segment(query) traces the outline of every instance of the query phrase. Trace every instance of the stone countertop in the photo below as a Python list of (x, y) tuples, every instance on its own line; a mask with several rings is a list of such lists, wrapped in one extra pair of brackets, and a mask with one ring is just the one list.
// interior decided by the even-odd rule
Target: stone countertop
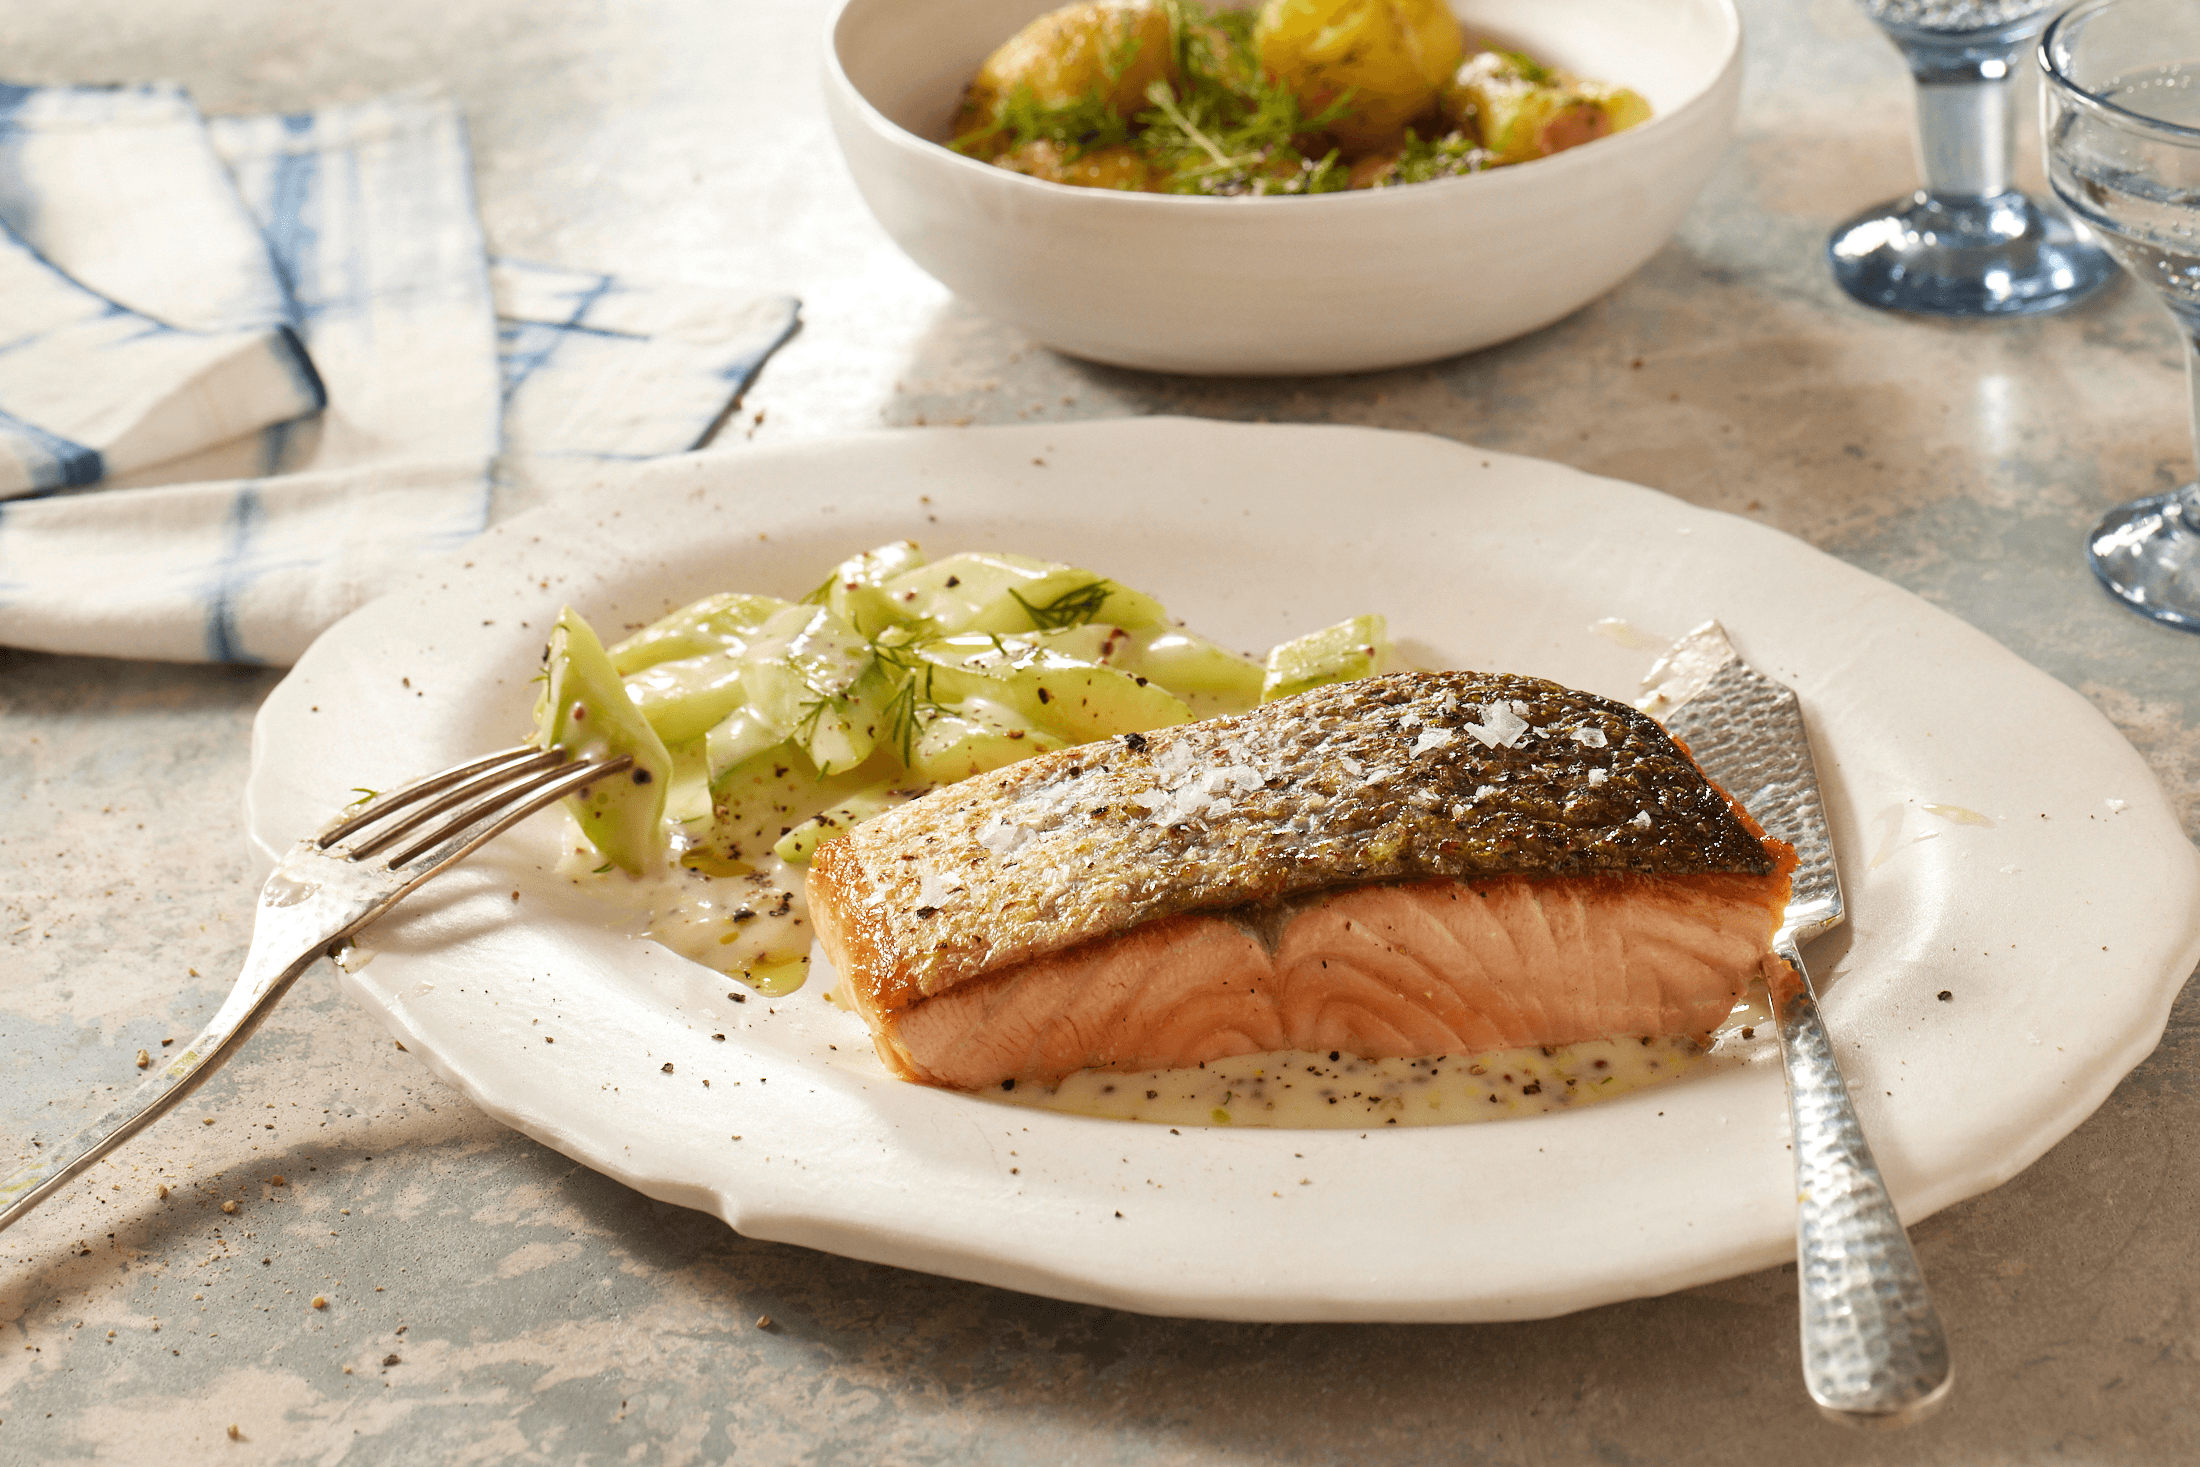
[[(2200, 1438), (2200, 1260), (2188, 1245), (2200, 1186), (2200, 1009), (2182, 999), (2162, 1045), (2081, 1128), (2014, 1181), (1914, 1229), (1958, 1357), (1958, 1390), (1939, 1418), (1896, 1437), (1863, 1437), (1820, 1422), (1800, 1391), (1792, 1267), (1541, 1323), (1459, 1327), (1253, 1326), (1145, 1318), (1022, 1296), (741, 1238), (710, 1217), (647, 1200), (487, 1120), (344, 1000), (322, 964), (193, 1102), (0, 1239), (0, 1461), (286, 1462), (1443, 1463), (2163, 1463)], [(498, 253), (639, 276), (783, 286), (804, 297), (804, 327), (770, 364), (721, 441), (790, 441), (889, 425), (1050, 421), (1158, 413), (1408, 428), (1556, 460), (1759, 519), (1899, 583), (1974, 623), (2091, 699), (2149, 759), (2189, 831), (2200, 831), (2200, 641), (2126, 613), (2091, 583), (2080, 537), (2107, 505), (2179, 482), (2191, 470), (2178, 342), (2161, 308), (2125, 279), (2061, 317), (1987, 325), (1879, 316), (1838, 293), (1820, 253), (1836, 220), (1914, 185), (1906, 72), (1848, 0), (1744, 0), (1749, 66), (1738, 139), (1674, 242), (1613, 294), (1531, 338), (1426, 368), (1323, 381), (1188, 380), (1096, 367), (1055, 356), (962, 306), (895, 251), (866, 216), (833, 151), (814, 84), (825, 0), (487, 0), (296, 6), (273, 0), (31, 0), (0, 12), (0, 68), (13, 83), (179, 78), (210, 112), (293, 108), (427, 82), (455, 94), (473, 126), (482, 212)], [(0, 1158), (13, 1159), (137, 1080), (135, 1052), (196, 1031), (241, 961), (254, 894), (239, 810), (252, 713), (278, 672), (87, 661), (0, 650)]]

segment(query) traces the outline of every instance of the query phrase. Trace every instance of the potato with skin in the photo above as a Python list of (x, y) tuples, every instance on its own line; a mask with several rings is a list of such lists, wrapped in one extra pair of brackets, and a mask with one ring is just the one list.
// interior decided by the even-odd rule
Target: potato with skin
[(1126, 119), (1147, 107), (1146, 90), (1155, 80), (1176, 80), (1175, 49), (1168, 11), (1151, 0), (1084, 0), (1037, 18), (989, 56), (965, 92), (953, 133), (966, 153), (987, 159), (1006, 151), (1015, 141), (1003, 129), (987, 139), (985, 131), (998, 125), (1003, 104), (1022, 93), (1045, 107), (1060, 107), (1093, 97), (1118, 117)]
[(1041, 138), (998, 154), (991, 161), (997, 167), (1069, 186), (1135, 191), (1158, 191), (1164, 177), (1136, 148), (1122, 144), (1084, 150), (1075, 154), (1049, 139)]
[(1464, 48), (1459, 26), (1443, 0), (1265, 0), (1253, 36), (1263, 70), (1294, 92), (1307, 116), (1316, 116), (1350, 92), (1343, 113), (1325, 127), (1348, 153), (1364, 153), (1395, 145), (1407, 124), (1434, 106), (1440, 89), (1459, 64)]
[(1447, 119), (1491, 151), (1502, 164), (1532, 161), (1612, 134), (1650, 118), (1649, 103), (1630, 89), (1576, 79), (1561, 72), (1551, 71), (1508, 53), (1482, 52), (1465, 61), (1444, 89), (1441, 106)]

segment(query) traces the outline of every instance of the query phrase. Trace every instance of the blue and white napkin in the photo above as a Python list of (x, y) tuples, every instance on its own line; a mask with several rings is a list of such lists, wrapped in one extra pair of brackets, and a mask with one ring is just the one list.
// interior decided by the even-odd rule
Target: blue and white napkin
[(203, 120), (176, 87), (0, 89), (0, 526), (0, 644), (117, 656), (288, 663), (329, 623), (488, 523), (496, 482), (556, 482), (536, 467), (653, 456), (697, 447), (794, 325), (797, 305), (789, 296), (657, 285), (487, 259), (474, 206), (464, 121), (446, 101), (405, 95), (296, 115)]

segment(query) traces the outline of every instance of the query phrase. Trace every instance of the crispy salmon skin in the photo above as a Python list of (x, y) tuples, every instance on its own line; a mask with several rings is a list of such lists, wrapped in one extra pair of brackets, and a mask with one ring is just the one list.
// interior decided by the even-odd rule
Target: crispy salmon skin
[(1758, 829), (1653, 720), (1622, 704), (1527, 677), (1454, 672), (1396, 675), (1332, 685), (1242, 714), (1055, 752), (954, 785), (870, 820), (818, 849), (807, 887), (819, 939), (897, 1074), (959, 1088), (1057, 1077), (1077, 1068), (1158, 1068), (1274, 1048), (1347, 1049), (1364, 1057), (1435, 1054), (1614, 1035), (1704, 1033), (1726, 1014), (1762, 960), (1786, 899), (1792, 853)]

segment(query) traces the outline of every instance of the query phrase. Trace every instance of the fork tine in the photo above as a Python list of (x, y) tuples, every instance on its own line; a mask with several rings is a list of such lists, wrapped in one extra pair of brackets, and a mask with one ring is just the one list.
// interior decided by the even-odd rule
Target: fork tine
[(427, 798), (427, 802), (407, 812), (387, 811), (393, 822), (375, 831), (362, 828), (348, 849), (352, 859), (362, 859), (383, 850), (423, 824), (452, 809), (485, 796), (494, 797), (494, 792), (518, 780), (523, 791), (543, 772), (561, 767), (570, 756), (561, 749), (541, 750), (532, 757), (504, 764), (439, 791), (421, 791), (409, 799)]
[(488, 770), (502, 768), (500, 772), (508, 774), (545, 763), (556, 764), (565, 757), (561, 751), (547, 751), (521, 744), (412, 781), (397, 789), (372, 796), (352, 814), (329, 825), (315, 840), (322, 850), (384, 816)]
[[(535, 812), (605, 776), (627, 770), (634, 762), (631, 755), (623, 754), (610, 759), (593, 759), (574, 765), (535, 772), (521, 785), (498, 789), (472, 805), (458, 811), (436, 829), (388, 859), (387, 866), (393, 870), (407, 865), (418, 857), (454, 841), (463, 842), (447, 852), (439, 852), (421, 879), (460, 859)], [(486, 819), (490, 823), (475, 833), (467, 833)]]

